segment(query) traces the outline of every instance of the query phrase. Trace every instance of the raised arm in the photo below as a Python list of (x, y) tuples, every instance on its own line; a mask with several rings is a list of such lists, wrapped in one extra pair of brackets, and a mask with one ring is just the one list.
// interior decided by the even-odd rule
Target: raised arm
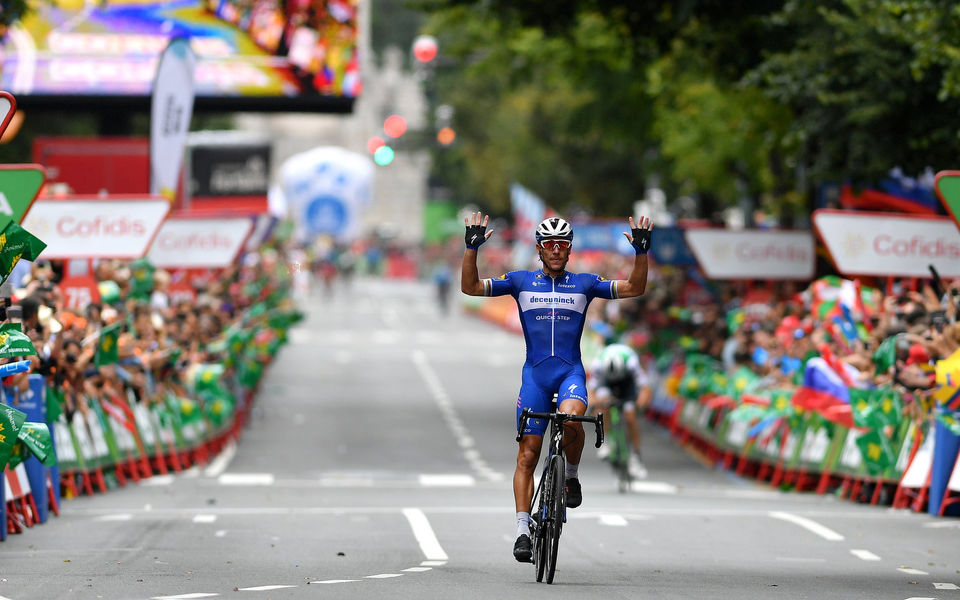
[(465, 218), (466, 233), (465, 238), (466, 247), (462, 262), (461, 277), (461, 291), (465, 294), (473, 296), (484, 296), (484, 286), (479, 276), (477, 264), (478, 249), (492, 234), (494, 230), (486, 231), (490, 215), (484, 216), (478, 211)]
[(652, 221), (648, 218), (641, 216), (639, 222), (635, 224), (633, 217), (629, 217), (630, 233), (624, 232), (625, 236), (634, 248), (636, 252), (633, 268), (627, 280), (618, 280), (616, 283), (617, 297), (622, 298), (638, 297), (644, 293), (647, 281), (648, 269), (648, 259), (647, 255), (650, 245), (653, 226)]

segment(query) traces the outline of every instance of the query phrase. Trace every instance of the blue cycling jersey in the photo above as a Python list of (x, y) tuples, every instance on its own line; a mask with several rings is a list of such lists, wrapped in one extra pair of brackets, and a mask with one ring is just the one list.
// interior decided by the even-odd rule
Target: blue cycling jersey
[(548, 358), (555, 356), (570, 364), (581, 364), (580, 340), (585, 321), (587, 307), (593, 298), (617, 299), (616, 282), (606, 280), (595, 274), (580, 274), (565, 272), (554, 279), (541, 270), (531, 271), (513, 271), (494, 279), (483, 279), (484, 295), (489, 296), (512, 295), (517, 303), (526, 345), (526, 363), (535, 366)]

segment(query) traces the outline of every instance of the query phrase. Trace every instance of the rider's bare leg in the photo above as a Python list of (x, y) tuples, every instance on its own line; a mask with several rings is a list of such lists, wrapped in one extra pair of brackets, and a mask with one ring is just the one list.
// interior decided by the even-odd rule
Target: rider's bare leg
[(533, 475), (539, 459), (543, 437), (538, 435), (526, 434), (522, 438), (519, 444), (517, 460), (513, 483), (516, 508), (517, 513), (529, 511), (534, 491), (533, 485)]
[[(578, 465), (580, 461), (584, 445), (584, 433), (582, 423), (568, 423), (564, 425), (563, 447), (568, 463), (572, 465)], [(587, 407), (583, 402), (575, 399), (567, 399), (561, 403), (558, 411), (569, 414), (584, 415)]]

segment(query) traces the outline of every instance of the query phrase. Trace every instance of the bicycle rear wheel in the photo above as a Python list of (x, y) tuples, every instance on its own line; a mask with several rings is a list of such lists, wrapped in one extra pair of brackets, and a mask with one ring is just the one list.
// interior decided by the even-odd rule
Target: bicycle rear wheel
[(548, 584), (552, 584), (555, 574), (560, 537), (565, 513), (565, 460), (560, 456), (554, 456), (551, 461), (550, 468), (550, 494), (548, 507), (551, 517), (548, 522), (547, 536), (545, 536), (546, 553), (547, 557), (546, 563), (546, 580)]

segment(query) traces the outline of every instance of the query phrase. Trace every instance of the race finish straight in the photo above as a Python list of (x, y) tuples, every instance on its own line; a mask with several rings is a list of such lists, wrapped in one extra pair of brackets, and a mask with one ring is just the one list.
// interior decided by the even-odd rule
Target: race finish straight
[[(560, 217), (546, 218), (536, 228), (533, 241), (543, 268), (530, 271), (513, 271), (496, 278), (480, 278), (477, 263), (478, 249), (494, 232), (488, 229), (489, 217), (477, 212), (465, 219), (465, 251), (462, 262), (461, 291), (470, 296), (498, 296), (510, 294), (517, 303), (526, 346), (526, 356), (516, 408), (519, 444), (513, 484), (516, 510), (516, 538), (513, 553), (518, 562), (530, 562), (533, 557), (530, 509), (534, 494), (533, 478), (547, 425), (553, 419), (541, 418), (522, 419), (523, 410), (541, 414), (553, 413), (553, 400), (556, 395), (557, 413), (579, 418), (585, 415), (588, 402), (585, 372), (580, 354), (580, 340), (589, 303), (595, 298), (612, 299), (636, 297), (644, 293), (647, 281), (648, 259), (653, 226), (651, 220), (641, 216), (637, 222), (629, 217), (629, 230), (623, 233), (636, 252), (628, 280), (609, 281), (596, 274), (572, 273), (566, 270), (574, 239), (573, 227)], [(558, 448), (565, 457), (563, 472), (550, 481), (559, 487), (561, 478), (565, 508), (576, 508), (583, 501), (578, 469), (584, 444), (583, 419), (567, 419)]]

